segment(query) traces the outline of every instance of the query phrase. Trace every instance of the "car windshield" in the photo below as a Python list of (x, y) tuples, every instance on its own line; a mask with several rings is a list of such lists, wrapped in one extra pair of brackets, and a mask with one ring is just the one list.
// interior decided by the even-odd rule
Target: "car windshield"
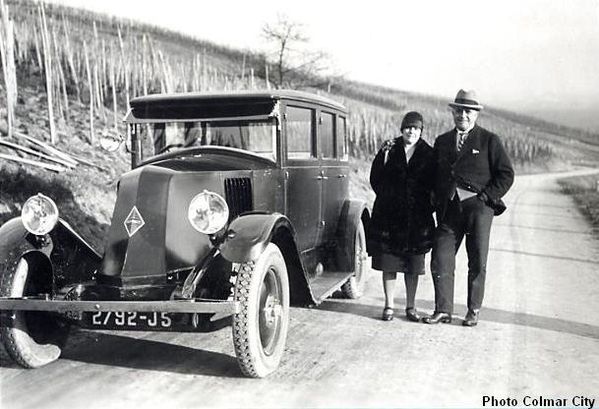
[(218, 146), (235, 148), (249, 151), (271, 160), (276, 160), (276, 125), (275, 118), (265, 120), (242, 120), (182, 122), (163, 122), (140, 124), (137, 127), (138, 140), (141, 142), (142, 158), (146, 159), (150, 157), (161, 153), (200, 146)]

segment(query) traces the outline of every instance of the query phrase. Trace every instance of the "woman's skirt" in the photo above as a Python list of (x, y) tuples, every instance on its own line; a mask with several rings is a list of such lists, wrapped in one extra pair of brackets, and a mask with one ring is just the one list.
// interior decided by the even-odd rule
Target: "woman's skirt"
[(410, 255), (406, 254), (398, 255), (387, 253), (381, 253), (372, 257), (372, 269), (379, 270), (385, 272), (398, 272), (408, 274), (423, 275), (425, 271), (424, 263), (425, 259), (425, 254)]

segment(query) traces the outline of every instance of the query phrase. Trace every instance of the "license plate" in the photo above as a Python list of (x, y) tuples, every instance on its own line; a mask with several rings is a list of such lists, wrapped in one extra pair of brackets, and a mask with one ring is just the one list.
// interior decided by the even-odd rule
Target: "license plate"
[(146, 328), (153, 329), (166, 329), (171, 327), (172, 323), (172, 319), (169, 313), (163, 312), (135, 312), (129, 311), (121, 312), (107, 311), (105, 312), (100, 311), (90, 313), (90, 323), (92, 327), (133, 329), (142, 329)]

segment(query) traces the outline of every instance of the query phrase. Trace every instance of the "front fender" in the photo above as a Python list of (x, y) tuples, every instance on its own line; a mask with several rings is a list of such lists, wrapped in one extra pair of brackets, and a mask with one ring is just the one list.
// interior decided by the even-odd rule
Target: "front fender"
[(39, 240), (25, 229), (20, 217), (16, 217), (5, 222), (0, 228), (0, 274), (4, 275), (7, 270), (15, 268), (22, 256), (32, 251), (37, 251), (41, 253), (49, 259), (53, 246), (51, 241), (44, 242)]
[(231, 262), (240, 263), (255, 260), (260, 256), (270, 241), (275, 230), (284, 225), (295, 236), (294, 230), (290, 222), (284, 215), (277, 213), (270, 214), (247, 214), (240, 216), (231, 222), (225, 234), (225, 241), (220, 245), (219, 249), (224, 258)]
[(230, 262), (241, 263), (257, 259), (262, 253), (270, 242), (275, 243), (281, 250), (286, 261), (288, 269), (291, 301), (292, 305), (307, 305), (317, 303), (310, 289), (308, 277), (299, 256), (296, 244), (296, 235), (295, 230), (288, 218), (279, 213), (267, 214), (259, 214), (255, 213), (240, 216), (231, 223), (225, 234), (225, 240), (219, 248), (222, 256)]
[(61, 219), (50, 233), (42, 237), (31, 234), (24, 227), (20, 217), (16, 217), (3, 224), (0, 228), (0, 274), (4, 275), (8, 271), (15, 268), (22, 257), (32, 252), (36, 252), (46, 259), (54, 277), (54, 288), (59, 289), (66, 284), (90, 280), (98, 267), (101, 260), (101, 256), (63, 220)]

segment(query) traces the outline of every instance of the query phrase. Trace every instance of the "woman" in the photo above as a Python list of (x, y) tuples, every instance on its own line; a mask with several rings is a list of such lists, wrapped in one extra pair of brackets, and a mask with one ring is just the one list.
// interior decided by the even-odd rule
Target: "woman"
[(376, 156), (372, 164), (370, 176), (370, 183), (376, 195), (371, 221), (368, 229), (367, 244), (368, 252), (372, 257), (372, 265), (373, 269), (382, 271), (385, 300), (382, 319), (389, 322), (393, 317), (395, 283), (397, 272), (403, 273), (406, 291), (406, 304), (405, 309), (407, 320), (418, 322), (421, 318), (415, 307), (415, 296), (418, 284), (419, 275), (424, 274), (424, 255), (431, 249), (434, 230), (433, 209), (431, 202), (434, 169), (433, 150), (421, 137), (423, 128), (423, 116), (417, 112), (407, 112), (401, 123), (401, 136), (386, 142)]

